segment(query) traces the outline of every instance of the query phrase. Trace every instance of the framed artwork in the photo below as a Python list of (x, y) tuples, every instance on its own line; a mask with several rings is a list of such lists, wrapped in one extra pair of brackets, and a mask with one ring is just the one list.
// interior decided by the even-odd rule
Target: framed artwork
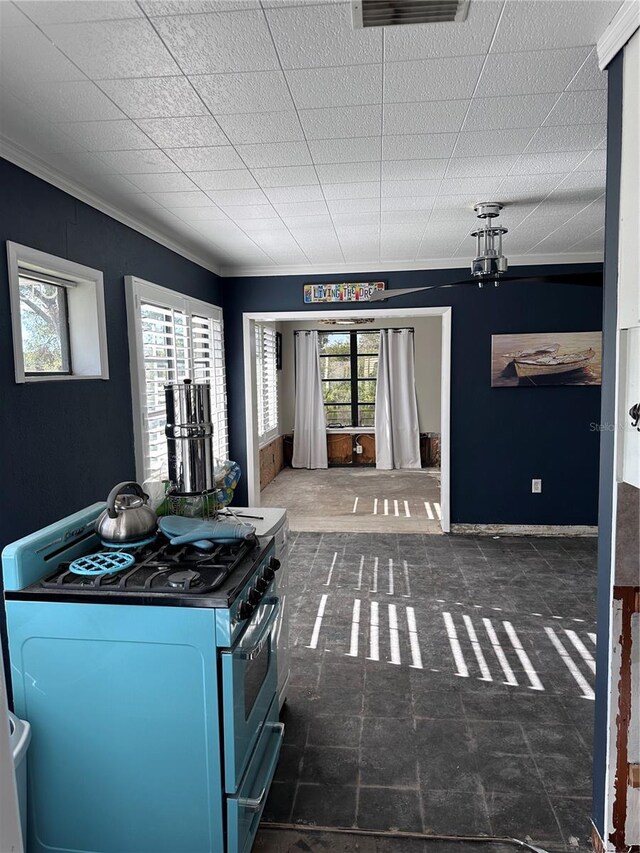
[(316, 283), (303, 285), (304, 303), (335, 303), (358, 302), (367, 302), (372, 292), (386, 289), (386, 282), (382, 281), (372, 282)]
[(602, 331), (584, 332), (514, 334), (492, 335), (491, 387), (520, 387), (562, 385), (600, 385), (602, 373)]

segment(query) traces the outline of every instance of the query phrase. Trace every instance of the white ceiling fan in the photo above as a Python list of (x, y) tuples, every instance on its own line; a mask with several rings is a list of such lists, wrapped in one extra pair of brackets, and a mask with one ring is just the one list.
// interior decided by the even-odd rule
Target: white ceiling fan
[(504, 205), (498, 202), (479, 202), (473, 208), (482, 225), (470, 233), (476, 240), (476, 255), (471, 263), (471, 278), (447, 283), (389, 290), (373, 291), (369, 297), (369, 302), (380, 301), (428, 290), (474, 285), (481, 288), (485, 285), (499, 286), (501, 282), (522, 283), (535, 282), (598, 287), (602, 286), (602, 273), (567, 273), (527, 276), (504, 276), (509, 264), (503, 253), (502, 241), (503, 235), (508, 233), (508, 228), (493, 222), (499, 215)]

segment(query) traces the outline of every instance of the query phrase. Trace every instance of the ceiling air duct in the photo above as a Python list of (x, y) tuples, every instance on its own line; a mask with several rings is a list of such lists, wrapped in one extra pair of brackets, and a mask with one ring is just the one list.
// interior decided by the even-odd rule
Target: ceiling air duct
[(462, 22), (466, 20), (470, 0), (352, 0), (352, 23), (354, 29), (373, 27), (452, 22)]

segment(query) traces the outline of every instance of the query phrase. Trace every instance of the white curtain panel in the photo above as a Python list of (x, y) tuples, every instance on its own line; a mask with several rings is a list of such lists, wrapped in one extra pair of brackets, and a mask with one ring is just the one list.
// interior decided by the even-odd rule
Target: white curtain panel
[(415, 381), (415, 361), (413, 331), (406, 329), (381, 330), (375, 408), (376, 468), (385, 470), (396, 469), (420, 469), (419, 427)]
[(296, 333), (296, 389), (292, 467), (313, 469), (328, 468), (327, 454), (326, 417), (322, 393), (318, 339), (318, 333), (314, 331)]

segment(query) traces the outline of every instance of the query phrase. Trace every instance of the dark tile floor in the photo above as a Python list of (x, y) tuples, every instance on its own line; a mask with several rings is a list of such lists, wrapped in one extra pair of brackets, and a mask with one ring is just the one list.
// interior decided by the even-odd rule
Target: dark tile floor
[(286, 727), (282, 755), (264, 817), (264, 821), (452, 835), (516, 836), (555, 850), (589, 849), (596, 540), (584, 539), (294, 533), (290, 562), (292, 679), (283, 717)]

